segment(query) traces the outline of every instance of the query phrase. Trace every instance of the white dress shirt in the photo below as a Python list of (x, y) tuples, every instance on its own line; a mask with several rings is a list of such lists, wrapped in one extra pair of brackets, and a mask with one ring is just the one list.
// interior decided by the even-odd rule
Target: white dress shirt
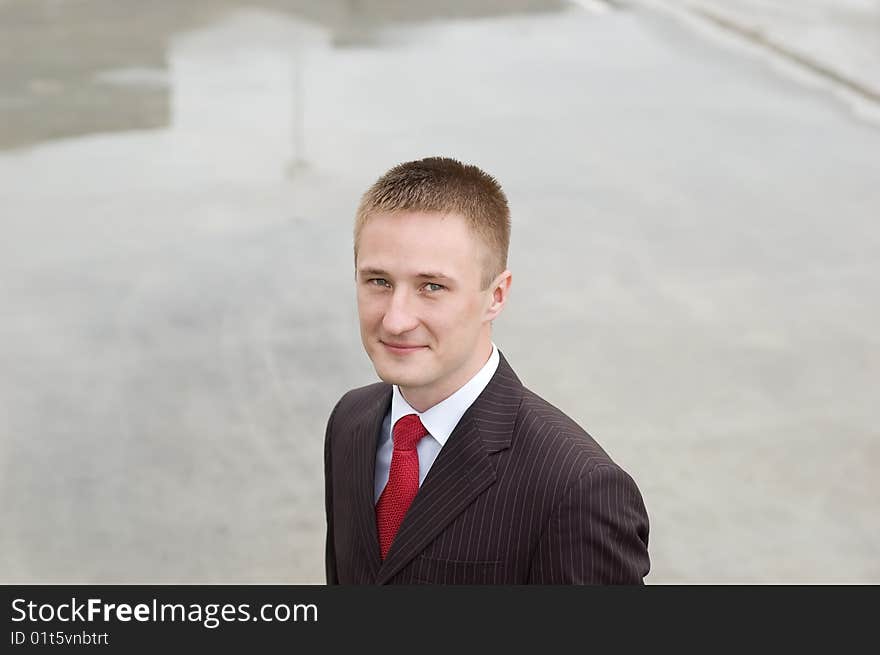
[(492, 352), (486, 364), (465, 384), (449, 397), (421, 413), (412, 408), (403, 397), (397, 385), (393, 385), (393, 391), (390, 411), (386, 415), (382, 424), (376, 456), (374, 498), (377, 502), (388, 481), (393, 450), (392, 427), (398, 419), (409, 414), (417, 414), (429, 434), (416, 445), (419, 461), (419, 485), (421, 485), (439, 453), (463, 415), (485, 388), (497, 370), (499, 360), (499, 356), (496, 346), (492, 342)]

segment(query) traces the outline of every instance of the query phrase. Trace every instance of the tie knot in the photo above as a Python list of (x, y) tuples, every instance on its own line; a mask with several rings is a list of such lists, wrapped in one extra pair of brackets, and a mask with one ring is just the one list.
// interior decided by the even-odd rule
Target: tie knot
[(395, 450), (415, 450), (416, 444), (428, 433), (417, 414), (410, 414), (400, 418), (395, 424), (393, 430), (393, 441)]

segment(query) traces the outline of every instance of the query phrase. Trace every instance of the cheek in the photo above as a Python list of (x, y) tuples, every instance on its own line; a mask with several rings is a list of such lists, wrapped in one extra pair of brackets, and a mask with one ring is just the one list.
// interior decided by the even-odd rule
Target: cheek
[(479, 313), (479, 308), (468, 304), (461, 303), (455, 304), (449, 303), (435, 306), (426, 311), (424, 315), (424, 322), (432, 327), (435, 331), (447, 334), (454, 334), (471, 331)]
[(376, 298), (372, 298), (367, 293), (359, 292), (357, 296), (357, 309), (361, 320), (373, 320), (377, 315), (381, 316), (382, 311), (381, 304)]
[(482, 307), (480, 302), (476, 301), (469, 302), (459, 306), (458, 311), (462, 327), (472, 326), (479, 321), (479, 318), (482, 312)]

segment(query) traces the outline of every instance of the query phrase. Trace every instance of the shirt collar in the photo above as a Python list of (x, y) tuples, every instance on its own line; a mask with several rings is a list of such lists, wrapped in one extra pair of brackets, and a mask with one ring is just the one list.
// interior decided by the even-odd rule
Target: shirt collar
[(391, 423), (392, 429), (398, 419), (409, 414), (416, 414), (432, 437), (443, 446), (464, 414), (486, 387), (496, 371), (499, 363), (499, 356), (497, 348), (493, 342), (490, 356), (487, 362), (468, 382), (447, 398), (421, 413), (412, 408), (404, 398), (397, 385), (393, 385), (393, 391), (391, 409)]

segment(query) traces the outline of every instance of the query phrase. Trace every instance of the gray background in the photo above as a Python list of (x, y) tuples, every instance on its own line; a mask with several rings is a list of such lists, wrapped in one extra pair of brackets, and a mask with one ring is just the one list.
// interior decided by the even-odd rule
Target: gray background
[[(343, 391), (377, 379), (358, 339), (350, 228), (359, 193), (396, 162), (440, 153), (478, 164), (501, 179), (513, 209), (511, 298), (492, 335), (525, 384), (580, 422), (638, 482), (651, 516), (652, 583), (880, 582), (880, 437), (876, 414), (880, 332), (877, 210), (880, 205), (880, 122), (877, 118), (878, 2), (405, 2), (177, 2), (0, 0), (0, 538), (0, 581), (7, 583), (321, 583), (323, 578), (322, 438), (328, 413)], [(724, 27), (705, 13), (721, 7), (738, 23)], [(808, 53), (825, 72), (785, 54)]]

